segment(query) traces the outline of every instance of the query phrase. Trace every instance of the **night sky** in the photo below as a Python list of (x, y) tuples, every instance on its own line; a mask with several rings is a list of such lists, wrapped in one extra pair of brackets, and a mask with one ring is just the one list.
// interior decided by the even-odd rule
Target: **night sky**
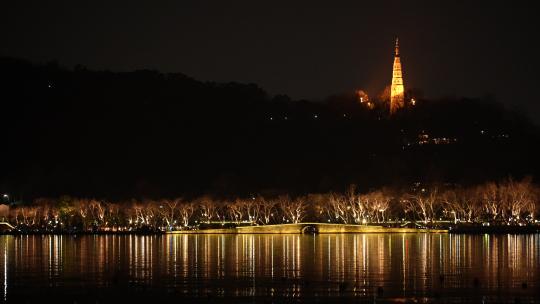
[(124, 71), (147, 68), (168, 72), (181, 72), (200, 80), (252, 82), (258, 84), (271, 94), (287, 94), (294, 98), (322, 99), (328, 95), (363, 88), (373, 96), (390, 83), (394, 35), (400, 37), (405, 86), (423, 89), (427, 97), (479, 97), (490, 95), (507, 104), (529, 112), (536, 122), (540, 122), (540, 103), (535, 93), (539, 80), (537, 53), (537, 12), (529, 2), (499, 4), (495, 1), (348, 1), (133, 1), (53, 1), (11, 1), (3, 3), (0, 13), (0, 55), (17, 57), (39, 62), (54, 60), (69, 68), (79, 63), (93, 69), (104, 69)]

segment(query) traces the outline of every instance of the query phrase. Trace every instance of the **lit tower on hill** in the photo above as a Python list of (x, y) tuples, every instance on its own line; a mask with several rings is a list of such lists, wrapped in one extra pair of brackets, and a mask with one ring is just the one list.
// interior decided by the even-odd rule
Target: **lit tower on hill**
[(396, 111), (404, 106), (404, 87), (402, 74), (402, 70), (399, 52), (399, 45), (398, 38), (396, 38), (395, 45), (395, 54), (393, 66), (393, 72), (391, 88), (390, 105), (390, 114), (394, 114)]

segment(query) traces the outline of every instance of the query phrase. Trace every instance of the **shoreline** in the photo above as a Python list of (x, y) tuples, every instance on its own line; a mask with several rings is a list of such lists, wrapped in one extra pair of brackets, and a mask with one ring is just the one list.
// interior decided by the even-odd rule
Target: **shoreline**
[(523, 234), (540, 233), (540, 226), (475, 226), (463, 225), (453, 226), (446, 228), (413, 228), (389, 227), (370, 225), (340, 224), (318, 223), (298, 223), (296, 224), (281, 224), (257, 226), (244, 226), (225, 228), (212, 228), (193, 230), (161, 231), (84, 231), (77, 232), (59, 231), (1, 231), (0, 235), (158, 235), (191, 234), (345, 234), (400, 233), (438, 233), (461, 234)]
[(258, 226), (248, 226), (218, 229), (193, 230), (175, 231), (166, 232), (166, 234), (339, 234), (362, 233), (448, 233), (448, 229), (429, 229), (407, 228), (399, 228), (365, 225), (339, 224), (317, 223), (299, 223), (297, 224), (282, 224)]

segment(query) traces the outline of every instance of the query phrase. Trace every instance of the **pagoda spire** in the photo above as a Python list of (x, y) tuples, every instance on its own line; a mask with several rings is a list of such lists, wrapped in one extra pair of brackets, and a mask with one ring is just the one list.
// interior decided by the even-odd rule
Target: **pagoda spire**
[(395, 44), (393, 70), (391, 87), (390, 108), (390, 114), (394, 114), (396, 111), (404, 106), (404, 91), (405, 91), (403, 82), (402, 71), (399, 49), (399, 41), (396, 37)]

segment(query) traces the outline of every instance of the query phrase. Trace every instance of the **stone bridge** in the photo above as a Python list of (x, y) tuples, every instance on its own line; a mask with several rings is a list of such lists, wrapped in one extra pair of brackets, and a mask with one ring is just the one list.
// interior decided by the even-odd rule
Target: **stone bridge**
[(16, 228), (7, 222), (0, 222), (0, 232), (4, 232), (13, 230), (14, 229)]
[(314, 223), (298, 223), (296, 224), (290, 224), (268, 225), (260, 226), (236, 227), (236, 233), (284, 233), (282, 234), (291, 233), (296, 234), (300, 233), (307, 234), (330, 233), (355, 233), (378, 232), (382, 232), (384, 227), (378, 226), (352, 225), (340, 224)]

